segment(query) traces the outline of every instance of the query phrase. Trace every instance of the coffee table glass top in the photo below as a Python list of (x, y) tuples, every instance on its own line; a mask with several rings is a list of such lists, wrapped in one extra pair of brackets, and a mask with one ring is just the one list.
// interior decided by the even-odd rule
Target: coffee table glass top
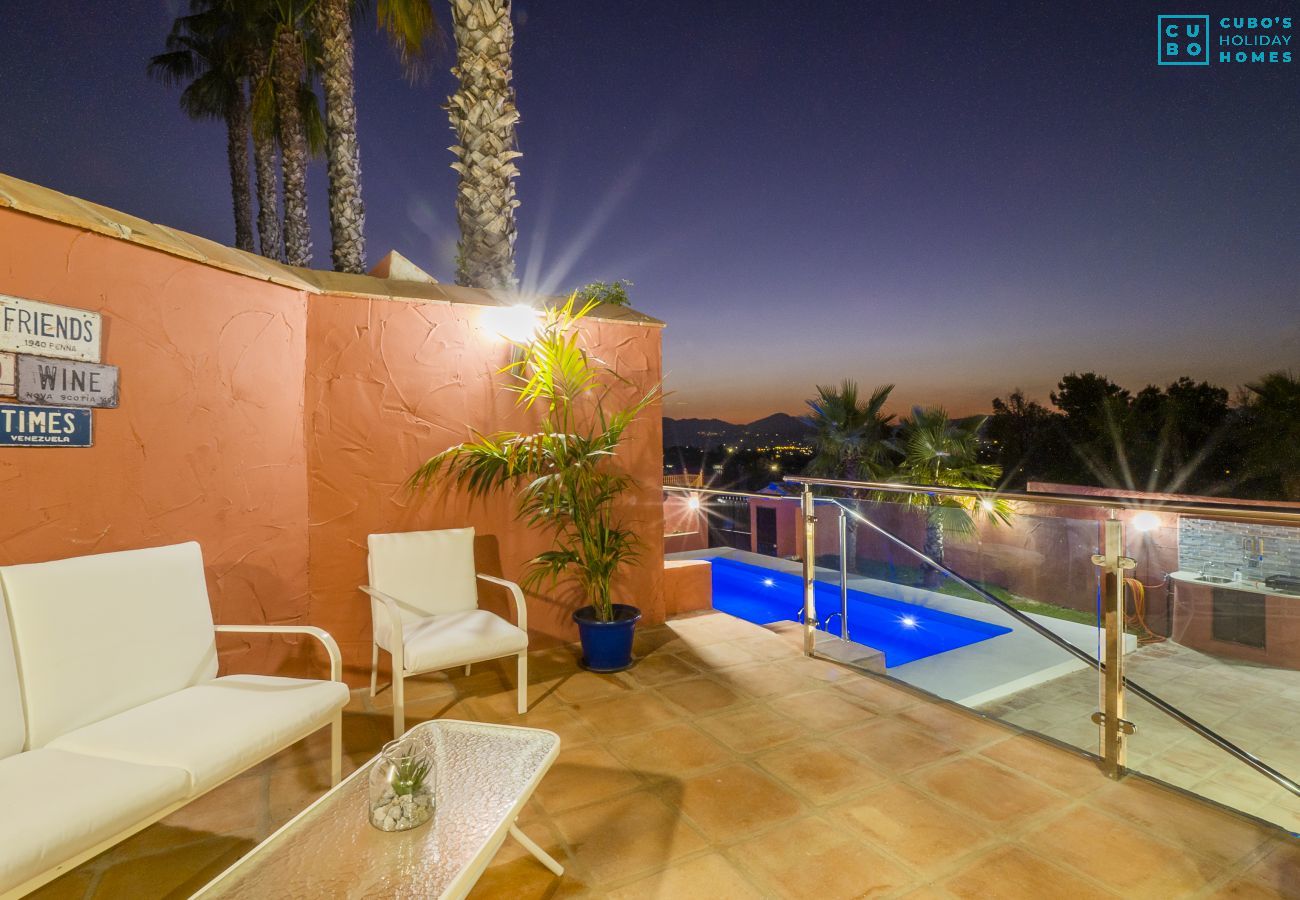
[(551, 732), (535, 729), (437, 719), (416, 726), (407, 733), (426, 744), (435, 762), (435, 814), (430, 822), (405, 832), (382, 832), (369, 823), (367, 772), (376, 761), (370, 761), (280, 829), (194, 896), (205, 898), (264, 898), (274, 896), (389, 897), (431, 898), (463, 895), (473, 883), (558, 752), (559, 738)]

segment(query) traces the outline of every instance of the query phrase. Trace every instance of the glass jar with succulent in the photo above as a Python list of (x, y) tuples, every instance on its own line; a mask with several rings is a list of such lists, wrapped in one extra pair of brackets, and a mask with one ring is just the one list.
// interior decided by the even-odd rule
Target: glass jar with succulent
[(503, 370), (513, 381), (508, 387), (522, 410), (541, 409), (540, 421), (535, 431), (485, 434), (436, 454), (409, 478), (410, 487), (426, 488), (442, 476), (477, 497), (512, 488), (518, 490), (518, 517), (528, 525), (551, 533), (552, 547), (531, 559), (524, 586), (570, 578), (578, 584), (584, 604), (574, 613), (588, 669), (613, 672), (631, 664), (632, 635), (641, 611), (631, 604), (613, 602), (612, 581), (620, 569), (638, 555), (639, 538), (622, 520), (619, 505), (634, 482), (613, 463), (629, 428), (640, 413), (661, 397), (658, 384), (627, 405), (614, 405), (612, 397), (631, 382), (588, 353), (577, 325), (598, 303), (594, 299), (580, 305), (576, 292), (563, 304), (540, 312), (534, 335), (529, 340), (514, 342), (515, 360)]
[(430, 751), (420, 740), (407, 737), (390, 742), (382, 748), (369, 773), (370, 823), (381, 830), (390, 832), (407, 830), (419, 826), (431, 818), (434, 806), (434, 760)]

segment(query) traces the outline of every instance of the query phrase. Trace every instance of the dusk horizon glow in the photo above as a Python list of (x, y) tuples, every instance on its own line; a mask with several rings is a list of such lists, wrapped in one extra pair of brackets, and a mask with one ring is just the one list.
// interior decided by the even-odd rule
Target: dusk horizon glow
[[(1156, 16), (1185, 10), (1147, 2), (981, 9), (969, 4), (673, 3), (649, 7), (576, 0), (562, 4), (516, 1), (515, 82), (521, 114), (518, 273), (524, 288), (561, 292), (593, 280), (631, 279), (633, 305), (665, 322), (666, 415), (747, 422), (775, 412), (801, 414), (817, 383), (897, 384), (889, 411), (941, 404), (957, 415), (988, 411), (991, 399), (1019, 388), (1040, 403), (1068, 372), (1100, 372), (1133, 391), (1186, 376), (1236, 389), (1269, 370), (1298, 368), (1300, 323), (1298, 63), (1157, 67)], [(110, 16), (89, 3), (0, 12), (7, 127), (0, 135), (0, 171), (228, 244), (233, 241), (223, 126), (186, 120), (175, 91), (145, 77), (147, 58), (160, 50), (181, 0), (124, 0)], [(433, 54), (429, 79), (409, 85), (369, 14), (357, 27), (358, 103), (370, 265), (394, 248), (441, 280), (452, 280), (456, 237), (450, 130), (441, 105), (453, 88), (450, 49)], [(309, 173), (315, 267), (329, 266), (324, 165), (316, 162)], [(1191, 11), (1218, 16), (1293, 14), (1283, 3), (1212, 3)]]

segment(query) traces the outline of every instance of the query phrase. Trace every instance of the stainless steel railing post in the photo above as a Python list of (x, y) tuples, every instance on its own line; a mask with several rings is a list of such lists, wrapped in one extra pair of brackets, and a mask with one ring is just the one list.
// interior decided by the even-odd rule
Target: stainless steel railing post
[(847, 512), (841, 505), (839, 509), (838, 522), (838, 529), (840, 564), (841, 638), (848, 642), (849, 636), (847, 621), (848, 587), (847, 582), (849, 564), (848, 555), (848, 517)]
[(1124, 673), (1125, 601), (1125, 572), (1136, 567), (1135, 561), (1125, 555), (1123, 524), (1111, 512), (1113, 517), (1102, 522), (1102, 552), (1091, 557), (1094, 564), (1102, 569), (1101, 595), (1104, 626), (1104, 653), (1101, 674), (1101, 697), (1103, 709), (1091, 717), (1100, 729), (1102, 757), (1107, 775), (1115, 779), (1122, 777), (1126, 766), (1126, 737), (1134, 731), (1134, 725), (1126, 719), (1126, 684)]
[(815, 647), (815, 632), (817, 625), (814, 588), (815, 580), (816, 521), (814, 497), (810, 486), (806, 485), (802, 489), (801, 504), (804, 540), (802, 568), (804, 596), (803, 629), (804, 655), (812, 657)]

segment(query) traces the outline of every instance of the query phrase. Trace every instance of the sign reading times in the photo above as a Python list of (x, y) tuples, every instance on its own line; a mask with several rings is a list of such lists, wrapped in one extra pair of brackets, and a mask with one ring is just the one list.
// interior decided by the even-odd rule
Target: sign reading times
[(16, 365), (16, 397), (21, 402), (40, 404), (113, 408), (118, 405), (118, 368), (115, 366), (18, 354)]
[(98, 313), (54, 305), (0, 294), (0, 353), (4, 351), (99, 363), (102, 322)]
[(92, 445), (92, 414), (90, 409), (82, 408), (39, 406), (29, 406), (0, 403), (0, 446), (88, 447)]

